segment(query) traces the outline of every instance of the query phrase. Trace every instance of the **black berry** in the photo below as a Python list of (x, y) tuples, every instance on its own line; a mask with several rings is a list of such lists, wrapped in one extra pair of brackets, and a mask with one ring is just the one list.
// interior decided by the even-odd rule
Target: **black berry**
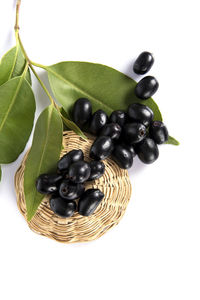
[(114, 110), (110, 116), (110, 122), (112, 123), (116, 123), (120, 125), (122, 127), (123, 127), (127, 120), (127, 115), (124, 111), (116, 110), (115, 112)]
[(167, 128), (164, 124), (163, 122), (159, 121), (153, 121), (149, 129), (149, 133), (151, 138), (158, 144), (162, 144), (166, 142), (167, 141), (169, 136)]
[(74, 200), (78, 198), (82, 195), (85, 190), (85, 189), (84, 185), (80, 183), (76, 184), (73, 183), (68, 180), (64, 180), (60, 185), (59, 190), (59, 195), (63, 198), (67, 200)]
[(84, 159), (84, 155), (82, 150), (72, 150), (63, 156), (59, 161), (57, 167), (59, 172), (66, 172), (71, 164), (75, 162), (80, 161)]
[(112, 154), (113, 159), (114, 159), (119, 166), (120, 168), (124, 169), (128, 169), (132, 167), (133, 163), (133, 156), (132, 154), (127, 148), (122, 145), (116, 145)]
[(104, 194), (98, 189), (88, 189), (81, 197), (78, 204), (78, 213), (84, 216), (89, 216), (94, 213), (94, 212), (102, 200), (104, 196)]
[(159, 152), (157, 144), (152, 140), (153, 139), (147, 138), (144, 140), (136, 146), (136, 151), (140, 160), (144, 163), (146, 164), (150, 164), (157, 160), (157, 159), (159, 156)]
[(132, 155), (132, 157), (135, 157), (136, 155), (135, 149), (134, 149), (133, 145), (131, 145), (127, 143), (122, 142), (121, 145), (124, 149), (128, 150)]
[(36, 188), (38, 192), (44, 194), (48, 194), (53, 193), (57, 191), (57, 187), (58, 183), (62, 180), (62, 176), (57, 174), (43, 174), (39, 176), (36, 181)]
[(133, 144), (141, 142), (146, 136), (146, 128), (143, 124), (139, 123), (128, 123), (127, 125), (126, 123), (123, 129), (123, 138), (126, 143)]
[(76, 211), (76, 202), (72, 201), (67, 201), (64, 199), (60, 197), (56, 196), (52, 196), (50, 200), (50, 206), (53, 212), (58, 215), (58, 216), (67, 218), (73, 216), (75, 211)]
[(104, 175), (105, 170), (105, 166), (103, 162), (99, 161), (92, 161), (88, 164), (90, 165), (91, 172), (90, 176), (88, 180), (89, 181), (95, 180), (99, 178)]
[(113, 143), (111, 138), (106, 136), (99, 136), (94, 142), (90, 150), (90, 156), (92, 159), (99, 160), (103, 160), (110, 156), (113, 150)]
[(74, 122), (81, 128), (88, 122), (92, 114), (92, 107), (91, 103), (88, 99), (84, 98), (79, 98), (75, 103), (73, 108), (73, 112), (72, 113)]
[(92, 116), (90, 124), (89, 129), (92, 134), (97, 135), (98, 132), (106, 125), (108, 121), (108, 117), (106, 113), (102, 110), (99, 110), (95, 112)]
[(121, 134), (121, 130), (122, 130), (120, 125), (116, 123), (109, 123), (111, 124), (107, 124), (101, 129), (100, 134), (102, 136), (108, 136), (113, 140), (115, 140), (119, 139), (119, 138)]
[(142, 79), (142, 80), (138, 82), (135, 88), (135, 93), (138, 98), (145, 100), (153, 96), (156, 92), (158, 90), (159, 84), (155, 77), (151, 76), (147, 76)]
[(146, 73), (150, 70), (154, 63), (154, 59), (153, 55), (149, 52), (145, 51), (146, 52), (143, 52), (139, 55), (134, 64), (134, 65), (133, 69), (136, 74), (138, 74), (142, 75)]
[(148, 106), (142, 104), (136, 103), (132, 103), (134, 104), (129, 105), (128, 111), (128, 115), (130, 119), (134, 122), (142, 123), (143, 124), (147, 127), (149, 126), (152, 121), (154, 117), (154, 113), (153, 112)]
[(89, 163), (88, 163), (84, 161), (79, 161), (70, 165), (68, 173), (69, 179), (74, 183), (82, 183), (86, 181), (87, 181), (90, 176), (91, 169), (90, 168)]

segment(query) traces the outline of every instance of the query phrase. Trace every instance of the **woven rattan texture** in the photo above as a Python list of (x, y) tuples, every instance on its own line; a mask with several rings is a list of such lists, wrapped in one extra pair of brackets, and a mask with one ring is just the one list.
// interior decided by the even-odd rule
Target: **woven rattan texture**
[[(86, 183), (86, 188), (99, 188), (105, 195), (104, 199), (98, 207), (94, 214), (89, 217), (83, 217), (77, 213), (72, 217), (66, 219), (59, 217), (52, 212), (49, 206), (49, 201), (48, 196), (44, 198), (35, 215), (32, 220), (28, 223), (29, 227), (35, 232), (42, 235), (63, 243), (87, 242), (98, 238), (107, 232), (111, 228), (119, 223), (124, 214), (131, 196), (131, 186), (128, 174), (128, 172), (119, 168), (113, 160), (109, 159), (105, 160), (106, 169), (105, 174), (99, 179), (90, 183)], [(90, 135), (87, 141), (84, 140), (71, 131), (66, 131), (63, 136), (63, 142), (64, 148), (62, 151), (61, 156), (74, 149), (82, 149), (86, 160), (90, 161), (89, 156), (89, 152), (93, 139)], [(16, 173), (15, 178), (15, 184), (18, 206), (20, 211), (26, 220), (26, 209), (23, 186), (25, 164), (26, 162), (27, 154), (26, 154), (19, 169)]]

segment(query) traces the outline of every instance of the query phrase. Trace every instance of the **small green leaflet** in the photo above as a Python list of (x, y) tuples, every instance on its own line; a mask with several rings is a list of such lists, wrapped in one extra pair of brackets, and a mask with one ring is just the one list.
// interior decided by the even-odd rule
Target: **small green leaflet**
[(23, 151), (32, 130), (34, 118), (35, 108), (35, 100), (34, 95), (32, 89), (30, 85), (24, 77), (25, 73), (24, 75), (8, 80), (7, 82), (0, 86), (0, 162), (5, 164), (10, 163), (16, 160), (20, 153)]
[(177, 146), (181, 144), (174, 138), (170, 136), (169, 135), (168, 142), (167, 140), (166, 144), (176, 145)]
[[(22, 75), (23, 72), (26, 64), (26, 61), (24, 57), (20, 47), (17, 45), (9, 50), (2, 58), (0, 64), (0, 85), (4, 84), (7, 81), (12, 78)], [(28, 69), (26, 76), (27, 81), (31, 84), (31, 81), (30, 70)]]
[(25, 171), (24, 176), (24, 190), (26, 203), (27, 213), (27, 218), (29, 222), (35, 214), (44, 196), (37, 192), (35, 184), (38, 176), (45, 173), (50, 173), (55, 171), (60, 154), (62, 145), (63, 127), (62, 120), (58, 111), (51, 105), (44, 110), (39, 117), (36, 124), (32, 145), (26, 163)]
[(150, 107), (154, 113), (154, 120), (158, 120), (162, 121), (162, 115), (157, 105), (152, 98), (144, 101), (136, 97), (134, 91), (137, 83), (132, 79), (124, 74), (114, 69), (104, 65), (85, 62), (62, 62), (45, 68), (48, 74), (50, 85), (55, 96), (68, 114), (70, 114), (73, 105), (78, 98), (85, 97), (89, 99), (93, 106), (93, 112), (99, 109), (103, 109), (108, 115), (114, 110), (127, 110), (130, 103), (141, 103)]

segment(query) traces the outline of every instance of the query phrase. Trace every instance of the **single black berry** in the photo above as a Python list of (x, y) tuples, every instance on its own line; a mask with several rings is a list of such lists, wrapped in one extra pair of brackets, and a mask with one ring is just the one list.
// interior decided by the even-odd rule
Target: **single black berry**
[(126, 143), (133, 144), (140, 142), (146, 137), (146, 128), (143, 124), (139, 123), (128, 123), (127, 125), (126, 123), (123, 129), (123, 138)]
[(155, 77), (151, 76), (147, 76), (142, 79), (142, 80), (138, 82), (135, 88), (135, 93), (138, 98), (145, 100), (153, 96), (156, 92), (158, 90), (159, 84)]
[(70, 165), (68, 173), (69, 179), (74, 183), (82, 183), (86, 181), (87, 181), (90, 176), (91, 170), (89, 165), (90, 164), (84, 161), (79, 161)]
[(111, 124), (106, 124), (101, 130), (99, 135), (102, 136), (109, 136), (112, 140), (116, 140), (119, 139), (122, 130), (120, 125), (116, 123), (109, 123)]
[(106, 113), (102, 110), (97, 110), (92, 116), (91, 121), (89, 126), (89, 130), (92, 134), (97, 135), (98, 132), (106, 125), (108, 121), (108, 117)]
[(58, 188), (57, 189), (58, 183), (62, 180), (62, 176), (57, 174), (43, 174), (39, 176), (36, 181), (36, 188), (39, 193), (46, 194), (50, 194), (56, 192)]
[(150, 136), (157, 144), (161, 144), (165, 143), (168, 139), (169, 136), (167, 128), (164, 124), (163, 122), (159, 121), (155, 121), (150, 125), (149, 132)]
[(142, 75), (146, 73), (150, 70), (154, 63), (154, 59), (153, 55), (149, 52), (145, 51), (146, 52), (143, 52), (139, 55), (134, 64), (134, 65), (133, 69), (136, 74), (138, 74)]
[(106, 136), (99, 136), (94, 142), (90, 150), (90, 156), (92, 159), (99, 160), (103, 160), (110, 156), (113, 150), (113, 143), (111, 138)]
[(123, 127), (127, 120), (127, 115), (124, 111), (118, 110), (114, 111), (113, 111), (110, 116), (110, 122), (112, 123), (116, 123), (120, 125), (122, 127)]
[(154, 113), (153, 112), (148, 106), (142, 104), (136, 103), (132, 103), (134, 104), (129, 105), (128, 111), (128, 115), (130, 119), (134, 122), (142, 123), (143, 124), (147, 127), (149, 126), (152, 121), (154, 117)]
[(60, 197), (56, 196), (52, 196), (50, 200), (50, 206), (53, 212), (58, 215), (58, 216), (67, 218), (73, 216), (77, 206), (76, 207), (76, 202), (72, 201), (67, 201), (64, 199)]
[(149, 138), (147, 138), (140, 143), (136, 145), (136, 151), (140, 160), (144, 163), (146, 164), (150, 164), (154, 162), (159, 156), (159, 152), (157, 144), (155, 143), (153, 139)]
[(127, 143), (122, 142), (120, 145), (125, 149), (129, 151), (132, 155), (133, 159), (136, 155), (136, 153), (134, 147), (134, 146)]
[(132, 167), (133, 163), (133, 156), (131, 152), (125, 147), (124, 146), (119, 144), (120, 145), (116, 145), (112, 154), (112, 156), (115, 161), (119, 166), (120, 168), (124, 169), (128, 169)]
[(75, 103), (73, 108), (73, 112), (72, 113), (74, 122), (81, 128), (88, 122), (92, 114), (92, 107), (91, 103), (88, 99), (84, 98), (79, 98)]
[(85, 190), (85, 189), (84, 185), (80, 183), (76, 184), (71, 182), (68, 180), (62, 180), (64, 181), (60, 184), (59, 191), (59, 195), (63, 198), (67, 200), (74, 200), (78, 198), (82, 195)]
[(85, 216), (89, 216), (94, 213), (94, 212), (98, 206), (101, 202), (104, 197), (104, 194), (98, 189), (89, 189), (85, 191), (85, 192), (81, 197), (78, 204), (78, 213), (81, 215)]
[(67, 172), (68, 169), (70, 165), (71, 164), (75, 162), (80, 161), (84, 159), (84, 155), (82, 150), (72, 150), (63, 156), (59, 161), (57, 167), (59, 172)]
[(91, 171), (90, 177), (89, 177), (88, 181), (90, 181), (95, 180), (99, 178), (103, 175), (105, 171), (105, 167), (104, 163), (100, 161), (96, 161), (94, 160), (89, 163)]

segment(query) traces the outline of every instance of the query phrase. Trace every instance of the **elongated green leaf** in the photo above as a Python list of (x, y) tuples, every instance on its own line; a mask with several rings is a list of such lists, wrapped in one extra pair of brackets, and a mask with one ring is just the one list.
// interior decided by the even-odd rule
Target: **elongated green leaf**
[(36, 180), (39, 175), (45, 173), (50, 173), (55, 171), (57, 163), (58, 162), (62, 144), (62, 137), (63, 129), (61, 117), (57, 111), (53, 106), (49, 106), (42, 112), (37, 121), (36, 125), (33, 139), (32, 146), (27, 159), (26, 164), (24, 176), (24, 190), (26, 203), (27, 213), (27, 219), (30, 221), (36, 212), (43, 198), (45, 196), (37, 192), (35, 185)]
[(179, 145), (181, 144), (174, 138), (170, 136), (169, 137), (169, 138), (167, 142), (166, 143), (166, 144), (170, 144), (178, 146)]
[(29, 137), (32, 130), (34, 118), (35, 108), (35, 102), (34, 95), (32, 91), (31, 87), (28, 82), (24, 78), (24, 76), (20, 76), (12, 79), (0, 86), (0, 146), (0, 163), (9, 163), (17, 159), (19, 155), (23, 150), (27, 142)]
[[(0, 64), (0, 85), (1, 85), (10, 79), (18, 76), (22, 75), (23, 72), (26, 64), (26, 61), (19, 45), (10, 49), (2, 58)], [(27, 81), (31, 84), (31, 79), (30, 70), (28, 69), (26, 76)]]
[[(154, 113), (154, 120), (158, 120), (162, 121), (162, 115), (157, 105), (152, 98), (144, 101), (136, 97), (134, 91), (137, 83), (132, 79), (124, 74), (114, 69), (104, 65), (85, 62), (63, 62), (44, 68), (47, 70), (50, 83), (54, 95), (63, 107), (65, 111), (69, 114), (75, 101), (81, 97), (87, 97), (92, 103), (94, 112), (99, 109), (103, 109), (108, 115), (114, 110), (126, 110), (131, 103), (141, 103), (150, 107)], [(174, 143), (174, 140), (170, 139), (168, 143)]]
[(129, 104), (136, 102), (144, 103), (150, 107), (151, 107), (155, 115), (155, 119), (162, 120), (162, 117), (157, 105), (151, 98), (146, 101), (142, 101), (136, 97), (134, 91), (136, 84), (136, 82), (124, 74), (114, 69), (104, 65), (84, 62), (62, 62), (46, 68), (48, 74), (51, 87), (55, 96), (64, 108), (66, 112), (70, 111), (75, 101), (81, 97), (85, 97), (91, 100), (93, 106), (93, 110), (102, 109), (109, 114), (114, 110), (118, 109), (122, 109), (126, 110)]

